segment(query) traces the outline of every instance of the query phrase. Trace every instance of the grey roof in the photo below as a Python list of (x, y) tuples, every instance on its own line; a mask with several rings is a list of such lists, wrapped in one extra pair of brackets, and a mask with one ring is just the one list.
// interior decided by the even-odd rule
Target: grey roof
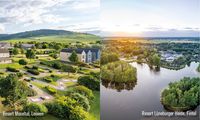
[(100, 50), (97, 48), (79, 48), (75, 49), (69, 48), (64, 48), (66, 49), (62, 49), (61, 52), (69, 52), (70, 53), (74, 51), (77, 53), (82, 53), (84, 50), (86, 53), (90, 50), (92, 52), (98, 52)]
[(0, 42), (0, 47), (10, 46), (10, 43), (2, 42)]
[(9, 53), (9, 50), (7, 49), (0, 49), (0, 53)]
[(33, 47), (35, 45), (33, 44), (21, 44), (22, 47)]

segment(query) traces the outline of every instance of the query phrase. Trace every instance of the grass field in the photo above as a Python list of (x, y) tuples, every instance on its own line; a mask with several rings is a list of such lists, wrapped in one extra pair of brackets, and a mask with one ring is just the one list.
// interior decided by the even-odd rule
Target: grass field
[(1, 41), (14, 43), (17, 42), (21, 41), (24, 42), (36, 41), (39, 42), (52, 42), (67, 43), (83, 42), (88, 43), (98, 41), (100, 40), (100, 37), (97, 36), (84, 34), (85, 35), (76, 35), (60, 36), (62, 35), (54, 36), (44, 36), (40, 37), (26, 38), (13, 39), (9, 40), (1, 40)]
[(94, 115), (97, 120), (100, 120), (100, 92), (98, 91), (94, 91), (94, 94), (95, 98), (92, 104), (91, 105), (90, 113), (93, 117)]

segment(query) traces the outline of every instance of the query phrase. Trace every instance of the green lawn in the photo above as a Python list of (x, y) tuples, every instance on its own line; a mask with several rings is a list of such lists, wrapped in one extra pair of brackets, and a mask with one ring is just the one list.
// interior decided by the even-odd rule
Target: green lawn
[(95, 98), (91, 105), (90, 114), (96, 118), (98, 120), (100, 120), (100, 92), (98, 91), (94, 91), (94, 94)]
[(8, 64), (0, 64), (0, 69), (6, 69), (8, 67), (12, 67), (18, 69), (23, 67), (23, 66), (17, 63), (12, 63)]

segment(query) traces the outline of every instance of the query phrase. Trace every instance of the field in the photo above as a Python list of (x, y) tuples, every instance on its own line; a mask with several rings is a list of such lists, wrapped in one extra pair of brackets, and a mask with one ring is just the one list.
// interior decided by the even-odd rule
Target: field
[(39, 37), (25, 38), (14, 39), (8, 40), (0, 40), (4, 42), (9, 42), (13, 43), (21, 41), (22, 42), (29, 42), (33, 41), (42, 42), (55, 42), (55, 41), (59, 43), (70, 43), (83, 42), (88, 43), (98, 41), (100, 40), (100, 37), (92, 35), (86, 34), (83, 34), (79, 35), (70, 35), (64, 36), (60, 35), (54, 36), (43, 36)]

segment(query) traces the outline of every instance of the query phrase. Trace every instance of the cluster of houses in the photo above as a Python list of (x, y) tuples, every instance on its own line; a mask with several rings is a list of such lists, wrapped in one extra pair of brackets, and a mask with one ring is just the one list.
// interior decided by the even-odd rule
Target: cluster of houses
[(73, 51), (75, 51), (78, 57), (78, 61), (81, 62), (87, 63), (91, 63), (100, 59), (100, 49), (96, 48), (79, 48), (75, 49), (69, 48), (65, 48), (67, 49), (62, 49), (60, 53), (60, 55), (61, 61), (68, 62), (70, 62), (69, 58), (71, 55)]
[[(71, 55), (74, 50), (77, 54), (79, 63), (80, 62), (89, 63), (91, 63), (100, 59), (100, 49), (96, 48), (79, 48), (75, 49), (69, 48), (65, 48), (67, 49), (62, 49), (60, 53), (60, 55), (61, 61), (68, 62), (70, 62), (69, 58)], [(11, 48), (13, 47), (9, 44), (11, 43), (1, 42), (0, 43), (0, 61), (1, 65), (3, 63), (12, 63), (12, 61), (10, 57), (10, 53), (9, 48)], [(20, 46), (24, 49), (29, 49), (35, 46), (33, 45), (35, 44), (23, 44)]]
[(10, 53), (8, 49), (12, 47), (11, 46), (10, 43), (2, 42), (0, 42), (0, 63), (11, 63), (12, 61), (10, 58)]
[(168, 62), (172, 62), (180, 57), (184, 56), (181, 54), (179, 54), (174, 51), (160, 51), (161, 56), (161, 60)]

